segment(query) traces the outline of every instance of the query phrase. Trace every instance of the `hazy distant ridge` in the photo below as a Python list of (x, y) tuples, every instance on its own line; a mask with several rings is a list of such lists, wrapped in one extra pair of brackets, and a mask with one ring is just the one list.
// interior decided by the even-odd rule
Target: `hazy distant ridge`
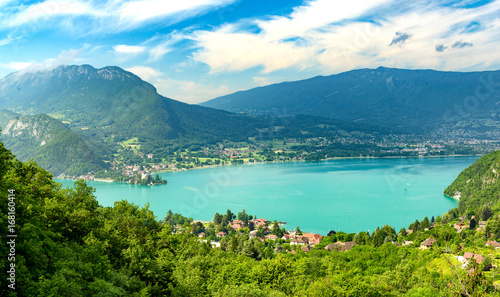
[(500, 98), (500, 71), (468, 72), (468, 73), (427, 70), (414, 70), (394, 69), (381, 67), (376, 69), (361, 69), (329, 76), (321, 76), (299, 81), (281, 83), (239, 92), (210, 100), (200, 105), (236, 112), (252, 114), (271, 114), (276, 115), (305, 114), (403, 128), (407, 130), (429, 131), (445, 125), (454, 125), (464, 120), (485, 119), (499, 120), (500, 105), (497, 104)]

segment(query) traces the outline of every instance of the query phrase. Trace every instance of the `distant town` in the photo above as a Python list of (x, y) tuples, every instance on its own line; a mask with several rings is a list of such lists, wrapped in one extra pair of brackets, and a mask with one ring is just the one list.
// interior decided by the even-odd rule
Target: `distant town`
[(317, 137), (302, 139), (289, 138), (281, 140), (257, 141), (251, 138), (249, 142), (236, 142), (226, 141), (212, 145), (190, 145), (185, 148), (179, 148), (173, 151), (153, 153), (142, 153), (141, 144), (137, 138), (118, 143), (122, 148), (122, 153), (110, 162), (110, 169), (99, 172), (91, 172), (78, 176), (67, 176), (63, 174), (60, 178), (123, 182), (135, 184), (153, 185), (166, 183), (153, 176), (161, 172), (185, 170), (216, 166), (264, 162), (309, 161), (316, 161), (338, 158), (414, 157), (450, 156), (465, 155), (479, 155), (500, 148), (499, 142), (476, 139), (461, 139), (461, 141), (443, 139), (432, 141), (425, 141), (405, 135), (386, 139), (361, 139), (341, 138), (331, 139), (324, 137)]

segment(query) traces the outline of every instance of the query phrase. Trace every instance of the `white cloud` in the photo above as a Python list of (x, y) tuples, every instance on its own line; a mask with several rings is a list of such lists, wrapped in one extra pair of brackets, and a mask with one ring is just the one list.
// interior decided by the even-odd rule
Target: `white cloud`
[[(258, 34), (243, 32), (239, 32), (239, 25), (226, 25), (213, 32), (199, 31), (193, 37), (198, 43), (201, 49), (193, 55), (196, 60), (207, 64), (211, 67), (212, 72), (231, 71), (240, 71), (254, 67), (263, 66), (266, 73), (290, 67), (294, 67), (300, 70), (315, 66), (317, 62), (315, 56), (322, 48), (315, 44), (318, 35), (324, 34), (318, 30), (330, 24), (359, 16), (376, 6), (389, 1), (385, 0), (370, 1), (366, 0), (355, 0), (347, 3), (339, 1), (324, 0), (310, 1), (307, 5), (296, 8), (290, 16), (284, 17), (276, 17), (268, 21), (257, 20), (253, 22), (262, 30)], [(298, 38), (306, 41), (300, 43), (286, 40), (292, 38)]]
[(0, 46), (8, 45), (9, 44), (16, 40), (20, 39), (21, 37), (22, 39), (22, 36), (16, 37), (15, 38), (9, 35), (5, 38), (0, 40)]
[(75, 1), (62, 1), (51, 0), (25, 6), (21, 6), (23, 9), (19, 12), (7, 20), (8, 27), (13, 27), (22, 25), (28, 23), (42, 20), (43, 19), (48, 19), (59, 16), (71, 16), (92, 15), (96, 17), (104, 16), (102, 15), (104, 14), (95, 9), (87, 2)]
[(1, 64), (2, 67), (10, 70), (19, 71), (27, 68), (33, 65), (33, 63), (29, 62), (11, 62), (7, 64)]
[[(114, 33), (138, 28), (154, 22), (164, 24), (172, 24), (230, 4), (237, 0), (192, 0), (176, 1), (154, 0), (140, 0), (132, 1), (118, 0), (105, 2), (76, 0), (48, 0), (32, 4), (19, 5), (10, 1), (0, 0), (0, 7), (5, 6), (9, 7), (9, 11), (1, 12), (0, 27), (12, 28), (31, 23), (36, 23), (39, 29), (50, 24), (54, 25), (53, 21), (58, 20), (54, 23), (59, 28), (85, 31), (86, 34), (109, 32)], [(85, 19), (77, 21), (74, 19), (85, 16)]]
[(125, 2), (118, 10), (118, 14), (122, 23), (125, 24), (135, 24), (163, 17), (171, 17), (177, 20), (177, 21), (197, 14), (210, 8), (222, 6), (232, 3), (235, 0), (192, 0), (176, 1), (154, 0), (141, 0), (139, 1)]
[(263, 86), (281, 82), (284, 80), (282, 78), (264, 77), (252, 77), (252, 79), (257, 86)]
[(156, 36), (144, 43), (150, 46), (148, 62), (156, 62), (160, 60), (164, 55), (174, 50), (175, 44), (182, 40), (186, 39), (185, 35), (175, 31), (165, 36)]
[(135, 66), (124, 69), (131, 72), (138, 76), (142, 79), (152, 84), (157, 89), (158, 93), (170, 98), (188, 103), (194, 104), (206, 101), (207, 100), (236, 91), (229, 88), (226, 84), (215, 86), (211, 84), (206, 84), (192, 81), (171, 79), (169, 78), (165, 78), (163, 73), (153, 68), (144, 66)]
[(11, 62), (3, 67), (18, 71), (18, 74), (22, 74), (30, 72), (34, 72), (52, 69), (62, 65), (67, 65), (71, 64), (76, 61), (76, 57), (80, 54), (81, 50), (69, 49), (71, 50), (62, 50), (60, 54), (56, 58), (52, 58), (46, 59), (41, 63), (31, 62)]
[(240, 71), (262, 65), (265, 69), (264, 72), (267, 73), (280, 69), (295, 66), (301, 69), (307, 68), (310, 64), (310, 59), (314, 59), (314, 51), (310, 48), (297, 46), (291, 43), (287, 43), (276, 40), (270, 40), (265, 37), (249, 33), (237, 33), (232, 30), (232, 26), (228, 25), (215, 32), (203, 32), (195, 37), (203, 49), (193, 54), (195, 60), (208, 64), (211, 68), (211, 72), (234, 71)]
[[(312, 69), (329, 74), (362, 67), (372, 67), (383, 66), (407, 68), (417, 68), (452, 69), (456, 70), (486, 67), (500, 61), (500, 52), (493, 49), (500, 43), (499, 26), (500, 0), (477, 8), (469, 9), (450, 8), (434, 5), (416, 5), (408, 8), (392, 9), (388, 8), (380, 9), (380, 5), (388, 5), (387, 1), (369, 1), (359, 0), (348, 2), (321, 0), (315, 0), (295, 9), (289, 16), (253, 21), (261, 30), (257, 33), (245, 31), (243, 23), (226, 24), (212, 31), (196, 31), (192, 37), (200, 48), (193, 54), (193, 58), (210, 66), (212, 73), (237, 71), (241, 71), (256, 67), (261, 68), (264, 74), (283, 69)], [(406, 39), (404, 46), (389, 46), (397, 32), (403, 32), (412, 37)], [(472, 22), (480, 22), (480, 31), (466, 32), (465, 27)], [(457, 40), (467, 41), (474, 46), (464, 48), (451, 48)], [(448, 50), (444, 52), (436, 52), (436, 45), (448, 46)], [(366, 15), (370, 15), (376, 22), (366, 21)]]
[(216, 86), (216, 85), (202, 83), (190, 81), (169, 79), (158, 79), (153, 85), (156, 87), (159, 93), (167, 97), (177, 100), (192, 104), (196, 104), (224, 95), (237, 91), (224, 84)]
[(6, 6), (8, 4), (14, 1), (12, 0), (0, 0), (0, 7)]
[(348, 1), (316, 0), (314, 1), (309, 1), (307, 5), (297, 7), (288, 17), (277, 17), (270, 21), (256, 21), (257, 25), (263, 30), (267, 38), (274, 40), (278, 40), (286, 38), (306, 35), (309, 31), (321, 28), (333, 23), (357, 17), (365, 13), (382, 4), (389, 2), (391, 0), (354, 0)]
[(151, 83), (154, 83), (157, 78), (163, 75), (163, 74), (155, 69), (149, 67), (143, 66), (135, 66), (133, 67), (125, 68), (125, 70), (133, 73), (138, 76), (142, 79)]
[(121, 54), (138, 54), (144, 52), (146, 49), (147, 48), (143, 46), (131, 45), (117, 45), (113, 46), (114, 51)]

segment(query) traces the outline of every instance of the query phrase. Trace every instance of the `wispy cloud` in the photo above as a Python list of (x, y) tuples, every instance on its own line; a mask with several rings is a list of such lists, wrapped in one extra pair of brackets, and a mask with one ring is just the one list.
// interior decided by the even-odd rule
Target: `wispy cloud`
[(143, 43), (148, 46), (149, 57), (147, 62), (156, 62), (160, 60), (166, 54), (174, 50), (177, 43), (186, 39), (186, 35), (175, 31), (167, 35), (161, 36), (157, 36)]
[(15, 38), (9, 35), (6, 38), (2, 39), (0, 39), (0, 46), (8, 45), (9, 44), (16, 40), (23, 38), (21, 37), (23, 36), (15, 37)]
[(149, 0), (138, 0), (134, 1), (118, 0), (103, 3), (99, 1), (65, 0), (46, 0), (36, 3), (21, 5), (4, 1), (3, 5), (7, 7), (11, 6), (9, 10), (3, 13), (0, 23), (0, 28), (9, 28), (36, 23), (40, 29), (50, 25), (62, 28), (83, 28), (92, 33), (110, 32), (114, 33), (139, 28), (151, 23), (158, 22), (164, 24), (172, 24), (230, 4), (237, 0), (201, 0), (179, 1)]
[(227, 5), (235, 1), (233, 0), (202, 0), (180, 1), (150, 0), (141, 0), (137, 1), (124, 2), (118, 9), (116, 13), (119, 17), (121, 21), (121, 24), (127, 24), (130, 26), (134, 26), (160, 18), (168, 17), (171, 22), (177, 22), (204, 12), (211, 9)]
[[(192, 36), (200, 48), (192, 55), (195, 60), (209, 65), (212, 73), (239, 71), (255, 68), (260, 69), (263, 74), (284, 69), (308, 70), (315, 69), (326, 73), (339, 72), (361, 67), (376, 67), (381, 65), (396, 67), (450, 69), (458, 70), (473, 67), (486, 67), (494, 61), (500, 61), (500, 52), (493, 48), (500, 42), (499, 29), (500, 0), (482, 6), (452, 7), (420, 1), (414, 5), (404, 5), (399, 2), (381, 1), (365, 1), (357, 0), (348, 2), (315, 0), (297, 8), (288, 16), (249, 20), (242, 22), (223, 25), (211, 31), (196, 31)], [(448, 48), (467, 48), (473, 51), (467, 57), (455, 50), (444, 51)], [(253, 24), (252, 30), (248, 29), (248, 23)], [(457, 44), (457, 40), (468, 40)]]
[(48, 58), (41, 62), (11, 62), (7, 64), (1, 64), (2, 67), (8, 69), (17, 71), (18, 74), (23, 74), (29, 72), (34, 72), (52, 69), (62, 65), (66, 65), (74, 63), (77, 59), (77, 55), (78, 56), (82, 50), (70, 49), (61, 51), (57, 57), (53, 58)]
[(50, 0), (30, 5), (22, 6), (20, 10), (9, 17), (5, 18), (4, 26), (13, 27), (20, 26), (24, 24), (63, 16), (74, 16), (91, 15), (97, 17), (103, 16), (105, 14), (93, 8), (89, 3), (78, 1), (67, 1)]
[[(194, 54), (195, 60), (208, 64), (213, 72), (230, 71), (240, 71), (255, 67), (262, 66), (266, 73), (290, 67), (294, 67), (298, 69), (306, 69), (317, 64), (317, 54), (324, 49), (320, 39), (329, 32), (325, 32), (332, 24), (363, 15), (375, 7), (389, 1), (383, 0), (372, 1), (364, 0), (357, 0), (346, 2), (323, 0), (316, 0), (296, 8), (289, 16), (275, 17), (270, 20), (255, 20), (254, 24), (261, 29), (259, 33), (241, 31), (239, 24), (227, 24), (214, 31), (197, 31), (192, 39), (197, 41), (201, 49)], [(304, 42), (300, 43), (294, 42), (294, 37), (300, 37)]]

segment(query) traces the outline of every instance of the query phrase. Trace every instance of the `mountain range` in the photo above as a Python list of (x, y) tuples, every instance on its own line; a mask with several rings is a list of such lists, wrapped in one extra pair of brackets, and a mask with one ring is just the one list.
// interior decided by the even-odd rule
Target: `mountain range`
[[(372, 133), (387, 133), (391, 131), (368, 124), (359, 124), (341, 120), (301, 115), (285, 117), (251, 116), (195, 105), (187, 104), (159, 95), (153, 86), (131, 73), (114, 66), (97, 69), (89, 65), (71, 65), (42, 71), (13, 73), (0, 80), (0, 111), (0, 126), (3, 130), (2, 138), (8, 148), (22, 161), (32, 158), (54, 174), (79, 174), (90, 171), (108, 170), (117, 158), (127, 155), (130, 162), (137, 162), (133, 155), (154, 153), (161, 158), (189, 144), (213, 144), (226, 140), (236, 142), (247, 141), (251, 138), (322, 136), (347, 137), (359, 137), (351, 132)], [(127, 149), (122, 143), (134, 139), (134, 145), (129, 147), (140, 148), (140, 152)]]
[(360, 69), (329, 76), (321, 76), (299, 81), (285, 82), (238, 92), (210, 100), (200, 105), (225, 110), (237, 113), (277, 115), (288, 115), (303, 114), (399, 128), (406, 132), (428, 133), (445, 127), (450, 131), (461, 129), (469, 129), (473, 131), (480, 129), (489, 131), (498, 129), (500, 117), (500, 71), (468, 72), (448, 72), (429, 70), (414, 70), (396, 69), (380, 67), (376, 69)]
[(98, 70), (89, 65), (74, 66), (62, 66), (49, 71), (41, 71), (29, 73), (12, 73), (0, 81), (0, 109), (7, 109), (24, 114), (44, 113), (66, 122), (70, 128), (82, 130), (84, 134), (93, 138), (107, 137), (112, 135), (118, 139), (127, 139), (133, 137), (151, 140), (180, 138), (184, 137), (191, 138), (195, 135), (202, 139), (212, 139), (241, 136), (241, 131), (234, 131), (232, 127), (242, 127), (250, 131), (254, 130), (251, 119), (224, 111), (187, 104), (164, 97), (158, 94), (153, 86), (133, 74), (118, 67), (106, 67)]

